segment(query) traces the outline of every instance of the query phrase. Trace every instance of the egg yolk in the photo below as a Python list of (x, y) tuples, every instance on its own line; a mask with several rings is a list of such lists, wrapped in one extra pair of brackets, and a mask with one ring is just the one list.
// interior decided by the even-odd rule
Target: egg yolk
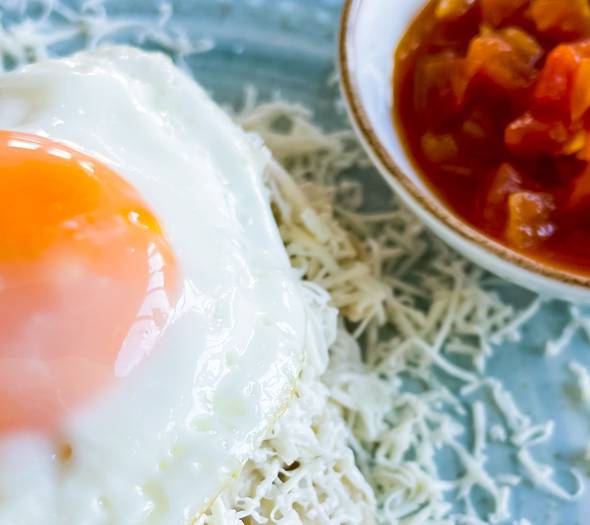
[(136, 190), (108, 167), (92, 158), (62, 144), (28, 134), (0, 131), (0, 434), (17, 431), (53, 431), (71, 410), (90, 400), (121, 377), (127, 375), (151, 350), (170, 319), (177, 281), (177, 271), (174, 254), (156, 218)]

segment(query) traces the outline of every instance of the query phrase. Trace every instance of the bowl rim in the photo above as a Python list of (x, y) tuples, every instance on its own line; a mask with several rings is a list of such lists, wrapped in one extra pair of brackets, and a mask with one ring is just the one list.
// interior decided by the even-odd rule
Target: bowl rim
[[(566, 285), (580, 287), (590, 290), (590, 278), (547, 265), (512, 250), (487, 236), (451, 212), (444, 203), (426, 197), (414, 182), (403, 171), (389, 153), (371, 124), (370, 118), (365, 110), (349, 67), (348, 43), (354, 27), (353, 14), (360, 9), (366, 0), (344, 0), (338, 35), (338, 66), (341, 86), (350, 117), (363, 140), (390, 177), (400, 184), (416, 207), (421, 208), (444, 227), (464, 241), (475, 244), (480, 249), (510, 264), (515, 265), (520, 269), (544, 278), (550, 279)], [(396, 51), (392, 48), (391, 53)]]

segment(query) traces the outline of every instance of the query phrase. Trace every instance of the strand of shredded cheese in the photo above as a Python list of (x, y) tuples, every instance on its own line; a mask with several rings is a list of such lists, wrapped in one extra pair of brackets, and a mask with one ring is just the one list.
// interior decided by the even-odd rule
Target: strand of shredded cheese
[(568, 368), (576, 378), (578, 386), (579, 396), (580, 400), (584, 403), (590, 403), (590, 371), (581, 364), (577, 362), (573, 361), (569, 363)]

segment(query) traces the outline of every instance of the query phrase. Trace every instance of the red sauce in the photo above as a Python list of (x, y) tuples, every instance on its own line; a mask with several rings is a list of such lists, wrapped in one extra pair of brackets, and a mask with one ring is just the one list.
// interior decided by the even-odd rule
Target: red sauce
[(590, 274), (590, 8), (589, 0), (437, 0), (429, 4), (410, 27), (396, 52), (395, 99), (395, 117), (410, 154), (423, 176), (454, 212), (479, 230), (517, 251), (533, 258), (576, 273)]

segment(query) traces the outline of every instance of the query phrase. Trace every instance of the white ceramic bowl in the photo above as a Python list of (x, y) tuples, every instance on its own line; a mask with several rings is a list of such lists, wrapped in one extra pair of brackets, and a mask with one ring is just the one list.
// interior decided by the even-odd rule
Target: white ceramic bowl
[(376, 166), (394, 190), (412, 211), (441, 238), (467, 257), (488, 270), (506, 279), (544, 295), (574, 301), (590, 303), (590, 278), (562, 271), (521, 255), (487, 237), (453, 214), (424, 183), (409, 159), (392, 120), (392, 79), (395, 49), (409, 25), (427, 0), (345, 0), (339, 39), (339, 62), (341, 85), (348, 111), (359, 138)]

